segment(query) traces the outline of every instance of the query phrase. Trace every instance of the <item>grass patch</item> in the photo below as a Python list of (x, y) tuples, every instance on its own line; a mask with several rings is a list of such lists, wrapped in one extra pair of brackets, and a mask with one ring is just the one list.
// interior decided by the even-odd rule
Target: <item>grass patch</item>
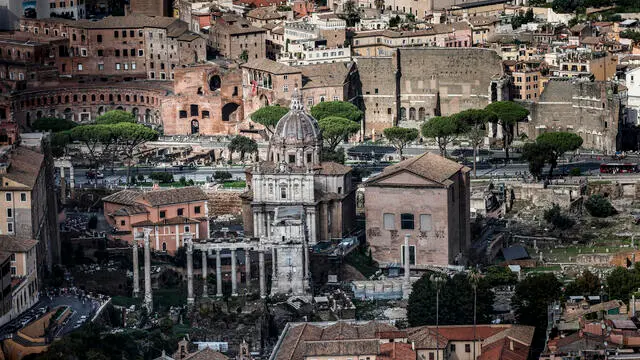
[(141, 303), (141, 299), (124, 296), (113, 296), (111, 301), (114, 306), (118, 306), (129, 307), (133, 305), (139, 306)]
[(352, 266), (362, 273), (366, 277), (368, 278), (376, 273), (379, 269), (378, 264), (369, 257), (369, 252), (368, 248), (364, 247), (359, 247), (350, 253), (346, 256), (346, 263)]
[(223, 188), (241, 189), (246, 187), (246, 181), (228, 181), (223, 183)]
[(588, 185), (600, 185), (611, 184), (611, 181), (609, 180), (597, 180), (593, 181), (590, 181), (589, 180)]

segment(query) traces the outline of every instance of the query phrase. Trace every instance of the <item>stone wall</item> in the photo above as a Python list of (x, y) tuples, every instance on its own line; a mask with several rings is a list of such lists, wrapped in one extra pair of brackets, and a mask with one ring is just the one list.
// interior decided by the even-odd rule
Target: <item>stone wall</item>
[(565, 131), (577, 133), (583, 140), (583, 148), (603, 151), (610, 154), (616, 151), (620, 108), (620, 101), (616, 86), (602, 82), (593, 82), (577, 81), (569, 79), (552, 79), (546, 86), (540, 97), (539, 101), (535, 103), (522, 103), (530, 109), (530, 122), (523, 124), (519, 127), (530, 139), (536, 138), (539, 134), (550, 131)]
[[(491, 88), (492, 82), (503, 79), (504, 73), (500, 57), (493, 50), (470, 48), (405, 48), (397, 50), (393, 57), (357, 58), (360, 74), (365, 111), (365, 136), (371, 136), (373, 131), (379, 134), (383, 129), (394, 125), (409, 126), (438, 114), (447, 115), (471, 108), (483, 108), (491, 101), (492, 93)], [(494, 100), (501, 100), (503, 92), (498, 90), (494, 95)]]
[(515, 198), (519, 200), (525, 200), (537, 205), (538, 206), (547, 207), (554, 203), (555, 203), (564, 208), (570, 208), (571, 202), (580, 197), (580, 189), (579, 185), (556, 185), (544, 187), (544, 184), (538, 183), (534, 183), (530, 184), (526, 183), (514, 184), (513, 187)]
[(242, 212), (242, 202), (240, 196), (243, 191), (218, 189), (213, 189), (211, 190), (205, 190), (209, 198), (208, 204), (210, 216), (216, 216), (228, 214), (240, 215)]

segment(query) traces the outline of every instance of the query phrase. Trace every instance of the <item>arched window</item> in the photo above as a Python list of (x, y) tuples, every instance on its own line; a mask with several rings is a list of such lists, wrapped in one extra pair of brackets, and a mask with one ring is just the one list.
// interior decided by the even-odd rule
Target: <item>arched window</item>
[(229, 104), (225, 104), (222, 108), (222, 121), (228, 121), (231, 119), (231, 115), (238, 109), (239, 105), (234, 103), (227, 103)]
[(122, 101), (122, 97), (119, 93), (117, 96), (117, 101), (120, 102)]
[(198, 120), (194, 119), (193, 119), (191, 123), (191, 134), (198, 134), (199, 132), (199, 124)]
[(130, 102), (130, 96), (128, 95), (125, 96), (125, 101), (128, 102)]
[(105, 98), (104, 94), (100, 94), (100, 101), (104, 101), (105, 99)]
[(67, 94), (65, 97), (65, 103), (69, 103), (69, 97)]
[(425, 120), (426, 115), (424, 107), (420, 107), (418, 111), (418, 120), (421, 121)]
[(114, 96), (113, 98), (113, 94), (109, 94), (109, 101), (112, 102), (113, 102)]
[(86, 95), (82, 95), (82, 101), (85, 102), (87, 101), (87, 96)]
[(162, 251), (166, 251), (167, 249), (166, 242), (163, 242), (162, 245)]
[(213, 75), (209, 80), (209, 87), (211, 91), (215, 91), (219, 89), (221, 86), (221, 79), (219, 75)]
[(400, 110), (400, 120), (406, 120), (406, 109), (403, 107), (401, 107)]
[(415, 121), (416, 119), (416, 109), (412, 107), (409, 110), (409, 120)]

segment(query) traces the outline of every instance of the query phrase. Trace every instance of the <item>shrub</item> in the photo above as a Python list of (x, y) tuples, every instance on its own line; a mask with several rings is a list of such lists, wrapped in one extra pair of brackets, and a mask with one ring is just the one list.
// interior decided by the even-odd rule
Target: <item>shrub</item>
[(158, 181), (162, 183), (169, 183), (173, 182), (173, 176), (171, 173), (161, 172), (154, 172), (149, 175), (150, 179)]
[(550, 209), (545, 210), (544, 215), (544, 219), (555, 227), (561, 230), (565, 230), (569, 229), (575, 225), (575, 221), (567, 215), (563, 214), (558, 204), (553, 204)]
[(579, 168), (573, 168), (569, 171), (569, 175), (572, 176), (581, 176), (581, 169)]
[(597, 194), (589, 197), (589, 198), (584, 205), (587, 210), (589, 214), (595, 217), (606, 217), (617, 214), (616, 210), (611, 204), (608, 199), (601, 195)]
[(140, 182), (144, 182), (145, 180), (145, 176), (142, 174), (138, 174), (137, 176), (137, 180)]
[(213, 176), (214, 179), (219, 182), (223, 182), (231, 179), (232, 178), (232, 174), (230, 172), (226, 171), (216, 171)]

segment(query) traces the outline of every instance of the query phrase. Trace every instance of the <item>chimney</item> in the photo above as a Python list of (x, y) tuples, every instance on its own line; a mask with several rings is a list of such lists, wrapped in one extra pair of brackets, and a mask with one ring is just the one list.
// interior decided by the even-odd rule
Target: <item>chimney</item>
[(514, 351), (514, 344), (513, 340), (510, 339), (509, 346), (510, 350), (513, 351)]

